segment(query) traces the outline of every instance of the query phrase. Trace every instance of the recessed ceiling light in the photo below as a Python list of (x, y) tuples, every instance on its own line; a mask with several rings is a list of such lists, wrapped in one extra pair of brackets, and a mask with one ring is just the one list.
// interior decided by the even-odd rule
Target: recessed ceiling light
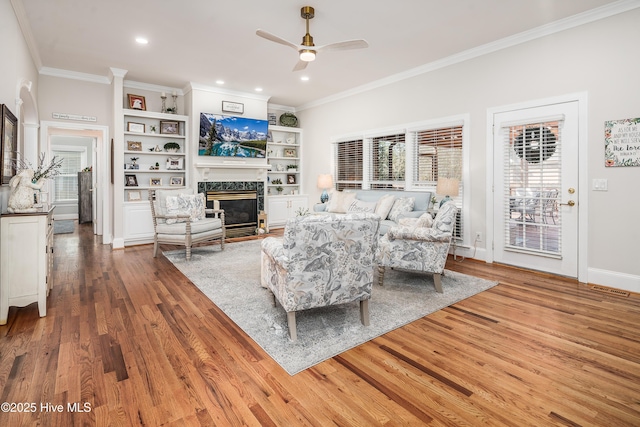
[(256, 87), (255, 90), (255, 91), (260, 92), (264, 90), (260, 87)]
[(300, 80), (301, 79), (303, 81), (309, 81), (309, 77), (307, 76), (301, 76)]
[(222, 80), (218, 80), (217, 79), (216, 84), (221, 85), (223, 85), (225, 82)]
[(135, 40), (137, 43), (145, 45), (148, 44), (148, 40), (146, 38), (142, 37), (137, 37)]

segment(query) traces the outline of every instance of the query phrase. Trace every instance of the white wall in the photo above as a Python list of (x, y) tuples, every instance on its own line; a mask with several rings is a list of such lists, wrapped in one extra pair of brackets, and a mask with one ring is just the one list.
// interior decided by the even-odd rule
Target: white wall
[[(31, 91), (35, 98), (38, 93), (38, 74), (19, 26), (13, 9), (9, 1), (0, 1), (0, 40), (2, 40), (2, 59), (0, 63), (0, 104), (6, 104), (14, 115), (20, 119), (20, 109), (16, 101), (19, 97), (19, 86), (22, 81), (32, 81)], [(0, 191), (0, 205), (1, 211), (6, 211), (9, 192), (8, 186), (1, 186)], [(23, 130), (19, 128), (19, 141), (23, 133)]]
[(588, 222), (588, 246), (589, 282), (640, 292), (640, 252), (637, 248), (640, 237), (640, 229), (635, 222), (640, 215), (640, 200), (636, 186), (640, 179), (640, 168), (604, 168), (604, 121), (639, 117), (640, 65), (637, 42), (640, 38), (640, 8), (635, 10), (489, 54), (378, 88), (297, 112), (305, 133), (305, 158), (303, 168), (308, 175), (305, 191), (315, 201), (321, 192), (315, 188), (315, 176), (331, 170), (331, 138), (339, 135), (466, 113), (471, 117), (470, 135), (471, 167), (468, 188), (471, 192), (471, 233), (486, 231), (486, 169), (487, 131), (486, 115), (489, 108), (584, 91), (588, 93), (588, 145), (580, 148), (588, 151), (588, 170), (589, 184), (593, 178), (608, 179), (608, 192), (594, 192), (589, 188), (580, 190), (589, 192)]

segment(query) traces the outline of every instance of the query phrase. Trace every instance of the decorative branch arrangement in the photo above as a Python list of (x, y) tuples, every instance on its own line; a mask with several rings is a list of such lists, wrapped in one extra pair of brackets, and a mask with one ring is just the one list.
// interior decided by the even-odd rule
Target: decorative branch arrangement
[(35, 183), (42, 179), (48, 179), (53, 178), (61, 173), (60, 169), (65, 158), (58, 158), (58, 156), (54, 156), (49, 164), (45, 165), (45, 153), (41, 153), (39, 156), (38, 165), (36, 169), (29, 161), (24, 161), (22, 158), (14, 161), (15, 170), (18, 175), (21, 171), (29, 169), (35, 171), (32, 180)]

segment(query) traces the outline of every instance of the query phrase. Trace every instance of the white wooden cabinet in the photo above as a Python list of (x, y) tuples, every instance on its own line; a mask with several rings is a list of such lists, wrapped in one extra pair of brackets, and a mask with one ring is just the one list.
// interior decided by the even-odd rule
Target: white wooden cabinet
[(128, 245), (143, 244), (148, 243), (153, 240), (154, 231), (153, 226), (150, 203), (147, 200), (139, 202), (129, 202), (124, 205), (124, 229), (125, 243)]
[(303, 211), (309, 208), (308, 203), (308, 197), (305, 195), (289, 195), (285, 196), (274, 196), (268, 197), (268, 220), (270, 229), (271, 228), (285, 225), (287, 219), (291, 217), (296, 216), (299, 210)]
[[(121, 160), (119, 168), (124, 175), (124, 187), (116, 191), (116, 197), (123, 197), (123, 237), (125, 246), (153, 242), (153, 226), (148, 199), (148, 189), (170, 188), (175, 189), (188, 187), (188, 155), (189, 151), (188, 140), (188, 116), (177, 115), (147, 111), (124, 109), (123, 117), (124, 123), (124, 150), (121, 156), (115, 156)], [(166, 143), (174, 143), (178, 145), (177, 152), (168, 152), (165, 148)]]
[(46, 316), (46, 307), (49, 290), (53, 287), (53, 207), (47, 212), (16, 214), (3, 214), (0, 218), (0, 256), (2, 265), (0, 276), (0, 325), (6, 325), (9, 307), (14, 306), (23, 307), (37, 301), (40, 317)]

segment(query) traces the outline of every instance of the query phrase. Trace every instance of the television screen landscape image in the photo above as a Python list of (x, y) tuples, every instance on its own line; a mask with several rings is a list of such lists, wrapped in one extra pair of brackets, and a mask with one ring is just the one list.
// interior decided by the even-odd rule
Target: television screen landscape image
[(246, 158), (265, 158), (268, 128), (268, 121), (256, 119), (207, 113), (200, 113), (199, 151), (199, 156), (239, 157)]

